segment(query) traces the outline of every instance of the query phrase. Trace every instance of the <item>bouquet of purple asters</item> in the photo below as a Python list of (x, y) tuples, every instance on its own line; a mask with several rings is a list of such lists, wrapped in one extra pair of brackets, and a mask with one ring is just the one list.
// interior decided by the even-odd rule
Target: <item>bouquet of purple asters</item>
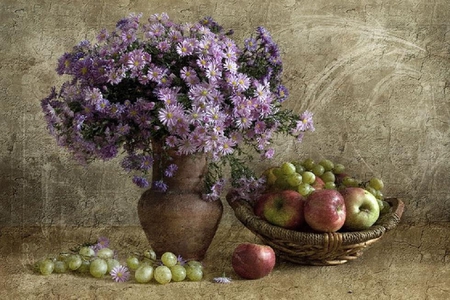
[[(68, 75), (72, 78), (63, 84), (58, 92), (55, 87), (49, 96), (42, 100), (42, 106), (50, 131), (56, 138), (59, 145), (67, 148), (83, 165), (95, 159), (109, 160), (117, 156), (122, 149), (125, 153), (120, 165), (127, 171), (134, 172), (133, 182), (142, 188), (150, 185), (147, 175), (154, 162), (153, 142), (157, 141), (163, 144), (163, 149), (174, 149), (180, 154), (206, 153), (210, 159), (210, 173), (206, 176), (205, 199), (218, 199), (224, 182), (223, 167), (227, 165), (231, 166), (232, 184), (239, 184), (253, 176), (242, 157), (248, 144), (265, 158), (271, 158), (275, 152), (270, 146), (274, 133), (282, 133), (301, 139), (305, 131), (313, 131), (312, 114), (307, 111), (300, 115), (282, 109), (281, 105), (288, 95), (286, 88), (281, 84), (282, 64), (279, 51), (268, 31), (261, 27), (257, 28), (255, 35), (245, 41), (245, 45), (241, 50), (231, 38), (232, 31), (225, 32), (212, 18), (205, 18), (194, 24), (179, 24), (172, 22), (165, 13), (152, 15), (147, 22), (141, 22), (141, 15), (132, 15), (119, 21), (114, 31), (101, 30), (94, 45), (85, 40), (74, 47), (72, 51), (62, 55), (58, 62), (57, 72), (61, 75)], [(165, 176), (172, 176), (176, 169), (175, 164), (165, 171)], [(168, 188), (161, 182), (157, 183), (161, 189)]]

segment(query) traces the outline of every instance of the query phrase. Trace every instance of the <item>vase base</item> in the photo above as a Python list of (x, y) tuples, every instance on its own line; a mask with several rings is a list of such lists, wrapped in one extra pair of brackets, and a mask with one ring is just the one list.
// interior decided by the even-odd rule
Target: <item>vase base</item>
[(138, 208), (138, 215), (143, 229), (152, 248), (159, 257), (165, 252), (171, 252), (177, 255), (181, 255), (183, 259), (198, 260), (203, 260), (220, 222), (223, 211), (223, 206), (221, 201), (208, 202), (204, 201), (198, 193), (166, 193), (156, 192), (151, 189), (143, 193), (139, 201)]

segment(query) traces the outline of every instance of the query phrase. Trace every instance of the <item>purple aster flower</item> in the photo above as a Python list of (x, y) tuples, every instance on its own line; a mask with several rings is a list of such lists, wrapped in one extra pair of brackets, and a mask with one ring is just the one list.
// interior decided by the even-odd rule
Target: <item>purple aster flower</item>
[(159, 83), (161, 80), (165, 75), (165, 71), (161, 68), (153, 65), (148, 70), (147, 77), (151, 80), (157, 83)]
[(172, 28), (169, 32), (168, 36), (169, 40), (173, 43), (180, 43), (183, 39), (183, 37), (180, 31), (176, 30)]
[(162, 124), (171, 127), (176, 125), (176, 122), (180, 114), (180, 111), (178, 106), (174, 105), (167, 105), (166, 107), (159, 110), (158, 117)]
[(109, 36), (109, 34), (107, 30), (106, 29), (102, 29), (98, 35), (97, 34), (97, 38), (96, 36), (98, 42), (101, 43), (105, 41), (106, 41)]
[(126, 76), (125, 71), (123, 68), (116, 68), (118, 69), (113, 69), (108, 73), (107, 78), (107, 82), (112, 84), (115, 85), (119, 84), (125, 77)]
[(135, 31), (136, 30), (128, 29), (130, 30), (126, 30), (122, 31), (121, 35), (122, 41), (123, 41), (125, 45), (129, 45), (134, 42), (137, 38)]
[(128, 69), (133, 71), (142, 70), (145, 66), (146, 60), (143, 52), (142, 49), (138, 49), (131, 52), (127, 55), (127, 60), (126, 62)]
[(210, 81), (214, 81), (219, 79), (220, 74), (220, 70), (218, 68), (217, 64), (213, 63), (210, 63), (207, 67), (206, 74), (206, 76)]
[(58, 65), (56, 69), (57, 73), (60, 75), (62, 75), (69, 72), (71, 69), (72, 65), (74, 61), (73, 59), (73, 55), (70, 53), (64, 53), (58, 60)]
[(177, 52), (181, 57), (190, 55), (192, 54), (194, 49), (191, 43), (187, 40), (183, 40), (182, 42), (178, 44), (176, 50)]
[(152, 156), (148, 155), (144, 155), (146, 156), (142, 156), (142, 160), (141, 162), (140, 169), (144, 170), (148, 170), (152, 168), (153, 164), (154, 161)]
[(130, 274), (130, 273), (127, 267), (125, 266), (120, 265), (115, 267), (111, 270), (110, 274), (112, 278), (115, 282), (124, 282), (129, 280)]
[(183, 68), (180, 73), (180, 77), (184, 80), (189, 87), (190, 87), (199, 83), (200, 81), (195, 70), (193, 68), (187, 67), (183, 67)]
[(187, 259), (186, 261), (180, 254), (179, 256), (178, 254), (177, 259), (178, 264), (182, 265), (182, 266), (186, 264), (187, 263)]
[(225, 276), (225, 273), (223, 273), (222, 276), (213, 278), (213, 282), (216, 283), (224, 284), (228, 284), (232, 282), (232, 279), (228, 277)]
[(171, 148), (175, 148), (179, 143), (179, 139), (175, 136), (173, 135), (171, 135), (167, 137), (165, 141), (167, 146)]
[(169, 52), (171, 47), (171, 45), (168, 41), (164, 40), (164, 41), (159, 42), (157, 46), (157, 49), (163, 53)]
[(99, 112), (106, 112), (110, 106), (109, 100), (102, 98), (95, 103), (95, 109)]
[(294, 130), (294, 134), (295, 134), (309, 130), (309, 131), (313, 131), (315, 130), (312, 117), (313, 117), (313, 113), (312, 113), (308, 111), (304, 111), (300, 116), (300, 120), (297, 122), (296, 127)]
[(279, 85), (277, 89), (277, 94), (279, 102), (282, 102), (287, 99), (287, 98), (289, 94), (288, 90), (285, 86), (281, 85)]
[(238, 69), (238, 67), (235, 61), (231, 60), (232, 59), (227, 59), (224, 63), (224, 68), (232, 74), (236, 73)]
[(261, 134), (265, 131), (266, 127), (266, 123), (262, 121), (257, 121), (254, 126), (254, 130), (256, 134)]
[(98, 249), (108, 248), (107, 247), (109, 246), (110, 242), (110, 240), (106, 237), (102, 237), (104, 236), (97, 238), (97, 244), (96, 244)]
[(178, 166), (175, 164), (170, 164), (166, 169), (164, 172), (164, 176), (169, 177), (173, 177), (175, 172), (178, 170)]
[(158, 181), (153, 181), (153, 187), (156, 191), (165, 192), (166, 192), (168, 188), (167, 184), (166, 184), (161, 180), (156, 180)]
[(210, 100), (212, 100), (212, 87), (209, 85), (205, 83), (201, 83), (191, 87), (189, 93), (189, 97), (196, 102), (204, 102)]
[(192, 140), (188, 137), (184, 138), (183, 138), (178, 141), (178, 152), (183, 155), (188, 155), (193, 153), (196, 151), (197, 147), (193, 140)]
[(252, 51), (256, 51), (258, 43), (257, 45), (257, 43), (256, 39), (252, 38), (249, 38), (245, 40), (244, 45), (245, 43), (245, 48), (249, 51), (254, 52)]
[(118, 154), (118, 150), (116, 145), (114, 144), (110, 144), (112, 145), (107, 145), (103, 147), (99, 150), (99, 157), (103, 159), (104, 160), (108, 160), (113, 158)]
[(134, 184), (141, 188), (147, 188), (149, 185), (149, 183), (147, 179), (143, 177), (135, 175), (132, 180)]
[(273, 158), (275, 151), (275, 150), (271, 148), (272, 149), (267, 149), (269, 150), (265, 151), (264, 156), (264, 158), (271, 159)]

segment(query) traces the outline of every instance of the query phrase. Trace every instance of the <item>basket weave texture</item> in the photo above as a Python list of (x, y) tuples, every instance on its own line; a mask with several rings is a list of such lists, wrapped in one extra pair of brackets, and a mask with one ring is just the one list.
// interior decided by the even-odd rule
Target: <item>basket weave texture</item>
[(231, 200), (227, 197), (228, 202), (233, 209), (238, 220), (265, 243), (273, 248), (278, 257), (295, 263), (309, 265), (338, 265), (357, 258), (361, 256), (364, 250), (377, 241), (388, 231), (394, 229), (400, 221), (404, 208), (404, 204), (399, 198), (389, 198), (385, 199), (391, 206), (390, 212), (382, 215), (376, 223), (368, 229), (363, 231), (349, 232), (342, 232), (320, 233), (295, 231), (272, 225), (254, 214), (252, 206), (246, 200)]

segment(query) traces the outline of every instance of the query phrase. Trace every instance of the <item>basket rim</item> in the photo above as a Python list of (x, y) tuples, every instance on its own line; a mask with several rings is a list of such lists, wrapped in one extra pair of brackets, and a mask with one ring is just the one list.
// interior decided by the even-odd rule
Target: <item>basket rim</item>
[(404, 202), (398, 198), (384, 198), (392, 207), (390, 212), (381, 216), (373, 226), (368, 229), (360, 231), (334, 232), (327, 233), (313, 232), (308, 232), (286, 229), (269, 223), (254, 214), (252, 206), (246, 201), (242, 199), (231, 200), (231, 197), (227, 197), (227, 201), (234, 211), (236, 217), (241, 223), (255, 234), (264, 239), (290, 241), (288, 242), (315, 245), (321, 245), (328, 244), (332, 241), (338, 241), (342, 245), (350, 245), (360, 243), (379, 238), (386, 232), (396, 227), (399, 223), (404, 210)]

